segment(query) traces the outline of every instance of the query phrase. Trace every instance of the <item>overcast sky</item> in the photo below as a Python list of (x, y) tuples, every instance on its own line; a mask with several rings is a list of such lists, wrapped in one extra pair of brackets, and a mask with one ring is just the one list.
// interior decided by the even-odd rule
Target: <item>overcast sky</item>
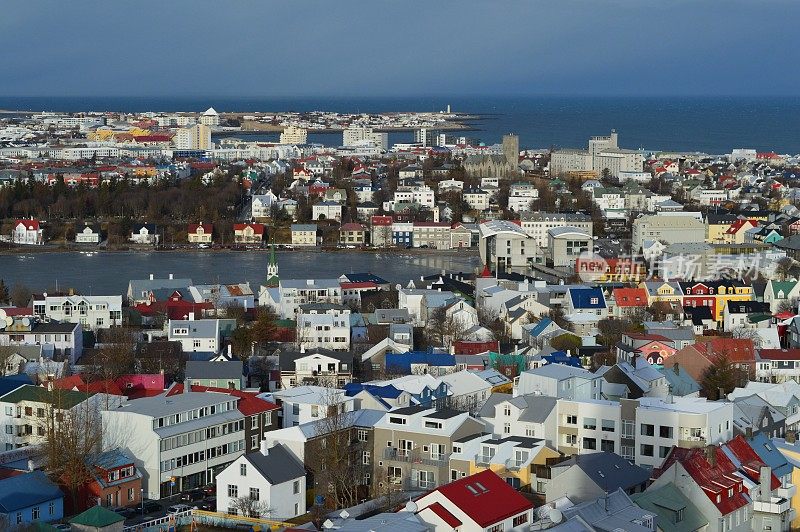
[(0, 95), (143, 96), (364, 96), (576, 94), (623, 95), (794, 95), (800, 94), (800, 45), (796, 44), (800, 2), (796, 0), (299, 0), (68, 0), (2, 0), (0, 11)]

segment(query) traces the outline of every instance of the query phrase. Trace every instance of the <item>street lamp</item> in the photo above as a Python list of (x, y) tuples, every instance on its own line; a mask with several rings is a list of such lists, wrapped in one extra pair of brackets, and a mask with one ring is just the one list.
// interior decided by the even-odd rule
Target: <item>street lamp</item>
[(141, 513), (143, 517), (144, 515), (144, 489), (142, 488), (140, 488), (140, 497)]

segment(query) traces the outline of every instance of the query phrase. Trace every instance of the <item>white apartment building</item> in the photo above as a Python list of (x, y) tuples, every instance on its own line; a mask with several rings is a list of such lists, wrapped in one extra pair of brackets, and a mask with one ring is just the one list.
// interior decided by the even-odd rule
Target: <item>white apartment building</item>
[(538, 190), (533, 184), (527, 183), (516, 183), (511, 186), (509, 191), (508, 206), (509, 209), (515, 212), (530, 211), (532, 202), (539, 198)]
[(561, 364), (549, 364), (535, 369), (522, 372), (514, 381), (513, 396), (517, 396), (529, 394), (540, 394), (560, 398), (575, 400), (597, 400), (601, 398), (603, 378), (583, 368), (578, 368)]
[(99, 329), (122, 325), (122, 295), (98, 296), (83, 296), (79, 295), (65, 296), (49, 296), (44, 293), (40, 299), (35, 297), (33, 301), (34, 314), (40, 317), (60, 322), (79, 323), (86, 329)]
[(201, 124), (208, 126), (214, 127), (220, 125), (220, 119), (219, 115), (213, 107), (209, 107), (200, 117), (199, 120)]
[(432, 209), (435, 204), (435, 193), (433, 189), (426, 185), (418, 185), (420, 186), (404, 187), (399, 187), (394, 196), (394, 202), (397, 203), (402, 203), (400, 202), (418, 204)]
[(644, 157), (642, 153), (634, 150), (616, 149), (601, 152), (593, 158), (593, 169), (598, 175), (602, 175), (606, 170), (611, 177), (618, 177), (623, 173), (633, 173), (642, 171), (644, 163)]
[(329, 303), (342, 305), (342, 288), (338, 279), (281, 279), (277, 288), (262, 287), (259, 296), (259, 304), (271, 306), (282, 319), (295, 319), (301, 305), (309, 303)]
[(363, 146), (371, 144), (379, 148), (384, 152), (388, 150), (389, 145), (388, 140), (388, 133), (375, 131), (371, 128), (359, 127), (355, 127), (351, 126), (343, 130), (343, 146), (348, 147)]
[(537, 245), (541, 248), (546, 248), (548, 245), (548, 230), (568, 226), (577, 228), (591, 235), (593, 234), (593, 224), (590, 216), (585, 214), (567, 213), (527, 212), (522, 212), (520, 221), (522, 229), (535, 240)]
[(211, 128), (203, 124), (196, 124), (192, 126), (177, 129), (173, 141), (175, 148), (181, 150), (210, 150), (213, 146), (211, 138)]
[(307, 137), (308, 133), (306, 129), (293, 126), (286, 126), (280, 136), (280, 144), (307, 144)]
[(355, 398), (346, 396), (344, 391), (339, 389), (320, 386), (298, 386), (277, 391), (270, 396), (263, 396), (269, 400), (275, 399), (282, 409), (282, 427), (284, 428), (301, 425), (327, 417), (332, 413), (329, 409), (334, 409), (339, 412), (350, 412), (355, 410)]
[(553, 177), (558, 177), (573, 172), (587, 172), (592, 170), (592, 156), (588, 151), (575, 149), (563, 149), (552, 152), (549, 164), (549, 174)]
[(625, 435), (629, 436), (632, 428), (636, 444), (632, 458), (629, 448), (623, 449), (622, 456), (629, 459), (633, 458), (636, 464), (645, 467), (659, 467), (673, 446), (688, 447), (701, 447), (723, 443), (733, 438), (733, 422), (734, 404), (730, 402), (716, 402), (708, 401), (704, 398), (688, 397), (675, 397), (670, 399), (650, 398), (639, 398), (635, 416), (635, 422), (632, 426), (630, 420), (626, 422)]
[(490, 205), (490, 195), (488, 192), (481, 189), (464, 189), (462, 197), (472, 210), (482, 211), (488, 209)]
[(487, 264), (490, 269), (510, 271), (515, 269), (527, 272), (527, 268), (540, 257), (539, 247), (534, 239), (530, 236), (517, 224), (509, 221), (501, 220), (487, 222), (479, 225), (480, 237), (479, 250), (482, 263)]
[(104, 449), (118, 447), (134, 458), (135, 463), (143, 475), (142, 482), (145, 498), (156, 499), (213, 482), (217, 473), (243, 453), (245, 449), (244, 415), (237, 408), (238, 398), (225, 394), (193, 392), (185, 392), (171, 396), (161, 395), (133, 400), (119, 407), (102, 412)]
[(297, 342), (306, 349), (327, 349), (337, 351), (348, 351), (350, 347), (351, 330), (350, 323), (351, 312), (349, 307), (341, 305), (322, 303), (303, 304), (300, 308), (300, 312), (297, 316)]
[(600, 400), (587, 400), (575, 401), (562, 399), (558, 401), (557, 408), (558, 432), (556, 446), (559, 451), (565, 454), (579, 454), (597, 452), (607, 452), (618, 453), (620, 449), (621, 411), (619, 402)]
[(634, 222), (632, 228), (632, 250), (635, 254), (642, 249), (644, 241), (663, 241), (667, 244), (682, 243), (699, 243), (705, 241), (706, 228), (704, 223), (691, 216), (672, 216), (647, 215), (637, 218)]
[(278, 200), (277, 196), (269, 190), (267, 193), (263, 194), (253, 195), (251, 198), (251, 217), (254, 219), (259, 219), (271, 217), (271, 211), (272, 207)]

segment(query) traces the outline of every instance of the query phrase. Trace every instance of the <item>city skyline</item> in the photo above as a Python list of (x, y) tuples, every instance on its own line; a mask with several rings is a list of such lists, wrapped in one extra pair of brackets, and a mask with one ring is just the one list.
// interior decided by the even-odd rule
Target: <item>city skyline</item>
[[(618, 0), (595, 4), (567, 0), (556, 5), (527, 2), (440, 2), (429, 4), (410, 2), (363, 3), (348, 1), (331, 4), (325, 2), (238, 4), (222, 9), (215, 3), (176, 1), (165, 5), (146, 0), (130, 5), (81, 1), (71, 3), (69, 11), (52, 1), (39, 1), (5, 7), (0, 29), (6, 75), (0, 82), (0, 96), (138, 96), (343, 97), (375, 97), (489, 94), (500, 96), (531, 95), (665, 96), (706, 95), (796, 95), (797, 74), (781, 70), (800, 58), (800, 52), (791, 41), (791, 23), (800, 13), (800, 4), (779, 0), (765, 4), (751, 0), (653, 3)], [(753, 33), (755, 20), (771, 20), (770, 32)], [(774, 73), (765, 84), (763, 72)]]

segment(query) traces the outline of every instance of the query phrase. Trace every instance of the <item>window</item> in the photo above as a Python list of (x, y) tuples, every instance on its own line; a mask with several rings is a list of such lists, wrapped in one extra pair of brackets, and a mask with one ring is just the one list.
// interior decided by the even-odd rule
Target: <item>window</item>
[(259, 492), (259, 488), (253, 488), (251, 487), (249, 491), (250, 499), (254, 501), (259, 501), (259, 497), (260, 493)]
[(238, 498), (238, 487), (237, 485), (229, 484), (228, 487), (228, 497), (231, 498)]
[(252, 435), (251, 438), (251, 449), (255, 449), (258, 445), (258, 435)]
[(589, 430), (595, 430), (596, 428), (596, 418), (583, 418), (583, 428)]
[(612, 440), (601, 440), (601, 451), (613, 453), (615, 452), (615, 442)]
[(663, 458), (662, 459), (666, 458), (669, 453), (671, 449), (671, 447), (665, 446), (659, 446), (659, 458)]
[(38, 506), (32, 508), (32, 519), (34, 520), (38, 520), (40, 517), (40, 507)]
[(641, 444), (640, 447), (640, 454), (644, 456), (648, 456), (652, 457), (654, 453), (654, 449), (653, 445), (647, 444)]
[(503, 428), (503, 433), (506, 434), (510, 434), (510, 423), (504, 423)]
[(299, 480), (295, 480), (293, 483), (293, 494), (299, 494), (300, 492), (300, 482)]
[(660, 426), (659, 429), (659, 435), (661, 438), (665, 438), (672, 439), (673, 437), (673, 427), (669, 426)]
[(566, 424), (573, 425), (577, 425), (577, 416), (575, 415), (567, 415), (566, 418)]
[(610, 420), (602, 419), (601, 421), (601, 425), (602, 431), (609, 432), (615, 432), (615, 422), (614, 420)]
[(620, 449), (620, 453), (622, 457), (628, 460), (633, 460), (635, 459), (634, 452), (634, 447), (632, 446), (627, 446), (623, 445)]
[(371, 454), (370, 451), (363, 451), (362, 457), (362, 461), (363, 465), (369, 465), (370, 463)]
[(527, 512), (525, 513), (515, 517), (512, 522), (512, 527), (517, 527), (527, 522), (528, 520), (528, 516)]
[(246, 476), (247, 474), (247, 466), (245, 463), (241, 463), (243, 464), (240, 464), (240, 475), (242, 476)]
[(509, 405), (505, 405), (503, 409), (503, 412), (504, 416), (510, 416), (511, 414), (511, 409)]
[(488, 529), (488, 532), (503, 532), (504, 530), (504, 524), (500, 523)]
[(650, 424), (641, 424), (641, 435), (644, 436), (654, 436), (655, 432), (654, 427), (654, 425)]
[(49, 511), (49, 515), (51, 515), (51, 516), (55, 514), (55, 503), (50, 501), (48, 511)]
[(199, 340), (193, 340), (193, 347), (196, 349), (201, 347), (201, 341)]
[(368, 434), (367, 430), (361, 429), (359, 429), (357, 433), (357, 437), (358, 441), (363, 442), (369, 441), (368, 440)]
[(134, 499), (134, 490), (133, 488), (129, 488), (128, 491), (127, 496), (128, 494), (128, 501), (133, 501)]
[(596, 450), (596, 439), (594, 438), (583, 438), (583, 448), (585, 449), (592, 450)]

